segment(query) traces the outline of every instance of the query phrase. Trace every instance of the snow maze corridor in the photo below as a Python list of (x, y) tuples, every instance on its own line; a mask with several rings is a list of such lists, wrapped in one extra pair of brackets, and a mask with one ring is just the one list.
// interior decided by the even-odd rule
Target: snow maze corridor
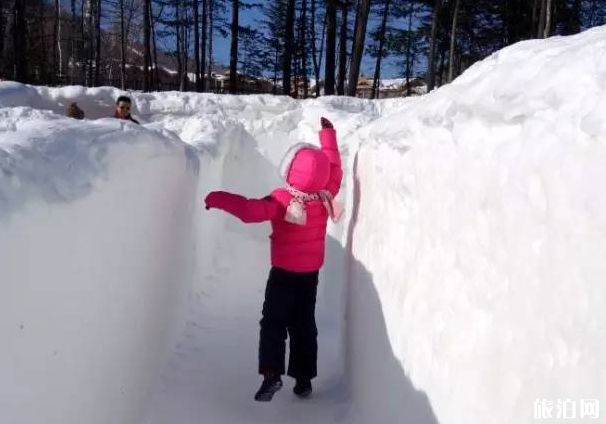
[[(110, 87), (35, 87), (0, 81), (0, 407), (0, 424), (281, 424), (285, 423), (404, 424), (532, 424), (535, 399), (606, 400), (606, 285), (606, 198), (602, 193), (606, 174), (606, 84), (606, 28), (596, 28), (579, 35), (518, 43), (478, 62), (452, 83), (420, 98), (373, 101), (332, 96), (302, 101), (270, 96), (223, 96), (189, 93), (130, 93), (140, 126), (108, 118), (121, 91)], [(327, 116), (337, 127), (345, 174), (340, 199), (346, 203), (346, 217), (337, 225), (329, 225), (326, 263), (321, 273), (317, 309), (319, 336), (319, 373), (311, 400), (295, 399), (290, 378), (269, 405), (252, 401), (260, 380), (256, 372), (259, 319), (269, 266), (269, 225), (245, 225), (226, 214), (204, 210), (200, 202), (210, 190), (223, 189), (258, 198), (281, 185), (276, 169), (285, 151), (297, 142), (316, 142), (320, 116)], [(79, 121), (63, 117), (67, 102), (76, 100), (88, 119)]]

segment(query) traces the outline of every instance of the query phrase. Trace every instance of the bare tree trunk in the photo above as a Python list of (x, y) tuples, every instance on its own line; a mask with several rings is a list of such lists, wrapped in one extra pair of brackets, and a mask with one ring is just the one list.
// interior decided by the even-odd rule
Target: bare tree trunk
[(287, 6), (285, 34), (285, 41), (283, 57), (283, 94), (289, 96), (291, 95), (291, 73), (294, 39), (295, 4), (295, 0), (288, 0)]
[(552, 8), (552, 0), (546, 0), (546, 5), (545, 9), (546, 13), (545, 20), (545, 25), (544, 29), (543, 38), (549, 38), (551, 34), (552, 18), (553, 9)]
[(96, 43), (95, 66), (95, 70), (94, 85), (97, 86), (101, 85), (100, 82), (100, 77), (101, 65), (100, 67), (101, 59), (101, 18), (102, 14), (101, 5), (102, 0), (96, 0), (96, 13), (97, 11), (96, 20)]
[(373, 81), (373, 85), (371, 95), (372, 100), (378, 97), (377, 96), (380, 84), (381, 66), (384, 49), (385, 38), (389, 14), (390, 0), (386, 0), (385, 2), (379, 37), (379, 45), (374, 77)]
[(278, 74), (280, 65), (279, 62), (279, 48), (278, 43), (275, 43), (274, 50), (273, 72), (273, 82), (272, 93), (273, 95), (277, 95)]
[(76, 0), (71, 0), (71, 25), (70, 48), (70, 56), (71, 66), (69, 71), (70, 75), (70, 84), (74, 85), (75, 81), (75, 71), (77, 63), (76, 44), (77, 19), (76, 8)]
[(303, 98), (307, 98), (309, 94), (309, 84), (307, 62), (307, 50), (306, 46), (307, 36), (307, 0), (302, 0), (301, 27), (301, 39), (300, 43), (301, 47), (301, 60), (302, 64), (301, 69), (303, 77)]
[(95, 38), (95, 27), (94, 22), (95, 2), (98, 2), (100, 0), (88, 0), (88, 8), (89, 6), (87, 17), (87, 30), (88, 50), (87, 52), (88, 56), (87, 79), (87, 86), (92, 87), (94, 84), (94, 77), (93, 68), (95, 48), (94, 42)]
[(14, 57), (13, 70), (13, 75), (15, 80), (22, 83), (26, 83), (27, 81), (25, 53), (25, 34), (26, 28), (25, 7), (26, 9), (25, 1), (27, 0), (14, 0), (13, 17), (13, 53)]
[(93, 44), (93, 20), (92, 16), (93, 12), (92, 7), (92, 0), (82, 0), (85, 2), (84, 20), (84, 43), (85, 65), (85, 85), (90, 87), (92, 84), (92, 63), (94, 47)]
[(184, 13), (182, 25), (182, 41), (182, 50), (183, 56), (182, 60), (183, 66), (183, 71), (180, 86), (180, 91), (188, 91), (189, 88), (188, 83), (189, 59), (188, 55), (189, 49), (190, 29), (188, 24), (188, 11), (185, 4), (183, 4), (183, 13)]
[(540, 38), (544, 38), (545, 21), (546, 17), (546, 6), (547, 0), (539, 0), (541, 1), (541, 5), (539, 19), (537, 31), (537, 37)]
[(532, 19), (531, 28), (531, 34), (529, 38), (533, 38), (535, 34), (534, 33), (534, 28), (536, 28), (535, 24), (536, 25), (538, 25), (537, 20), (538, 16), (539, 4), (539, 0), (534, 0), (533, 3)]
[(4, 41), (5, 37), (4, 30), (4, 1), (0, 0), (0, 61), (1, 65), (0, 66), (0, 75), (3, 76), (4, 74), (4, 65), (5, 61), (4, 56)]
[(362, 58), (364, 53), (366, 32), (370, 10), (371, 0), (362, 0), (360, 6), (358, 13), (358, 19), (352, 52), (352, 57), (350, 67), (349, 78), (348, 95), (356, 97), (357, 92), (357, 87), (360, 71)]
[(86, 31), (85, 12), (86, 0), (81, 0), (80, 5), (80, 12), (81, 10), (80, 19), (80, 32), (81, 30), (80, 39), (79, 53), (80, 69), (80, 81), (82, 85), (86, 85), (86, 76), (87, 54), (85, 49), (86, 45), (85, 41), (86, 39)]
[(341, 16), (342, 14), (341, 22), (339, 60), (339, 67), (337, 87), (337, 95), (345, 95), (345, 84), (347, 69), (347, 57), (348, 53), (347, 48), (348, 20), (349, 6), (347, 2), (343, 2), (341, 5)]
[(60, 80), (63, 81), (64, 74), (63, 65), (63, 53), (61, 41), (62, 41), (62, 34), (61, 17), (59, 17), (58, 26), (58, 35), (57, 39), (58, 41), (57, 46), (58, 52), (59, 72)]
[[(318, 79), (320, 76), (320, 71), (322, 68), (322, 62), (324, 57), (324, 53), (326, 41), (327, 17), (325, 13), (323, 21), (322, 34), (320, 42), (320, 49), (318, 55)], [(319, 78), (316, 85), (316, 96), (320, 98), (321, 92), (320, 88), (320, 83)]]
[(126, 51), (125, 28), (125, 19), (124, 0), (120, 0), (120, 38), (121, 60), (121, 69), (120, 73), (121, 81), (121, 89), (125, 91), (126, 85)]
[(208, 43), (208, 81), (209, 87), (213, 82), (212, 76), (213, 62), (213, 45), (214, 23), (214, 0), (206, 0), (210, 3), (208, 4), (209, 10), (209, 21), (208, 38), (209, 36)]
[(448, 82), (452, 82), (454, 78), (454, 64), (456, 43), (457, 21), (459, 12), (460, 4), (460, 0), (456, 0), (453, 16), (451, 34), (450, 46), (449, 65), (448, 78)]
[[(153, 86), (155, 90), (159, 90), (159, 72), (158, 68), (157, 47), (156, 40), (155, 19), (150, 9), (151, 26), (151, 30), (153, 50), (153, 69), (154, 81)], [(158, 15), (159, 17), (162, 13), (163, 7)]]
[(317, 29), (316, 24), (316, 0), (311, 0), (311, 37), (312, 59), (313, 67), (314, 71), (314, 75), (316, 86), (316, 97), (319, 97), (320, 86), (320, 71), (317, 54), (317, 43), (316, 32)]
[(60, 69), (61, 66), (59, 57), (60, 41), (59, 25), (60, 15), (60, 9), (59, 0), (55, 0), (54, 16), (53, 41), (53, 62), (54, 67), (53, 72), (53, 82), (57, 82), (61, 72)]
[(447, 48), (444, 47), (440, 48), (439, 56), (440, 54), (438, 73), (439, 81), (438, 86), (442, 86), (444, 81), (444, 77), (446, 66), (445, 64), (446, 60), (446, 49)]
[(363, 0), (356, 0), (355, 13), (354, 30), (354, 34), (356, 34), (359, 23), (360, 14), (359, 14), (361, 2)]
[(439, 13), (441, 5), (441, 0), (435, 0), (433, 15), (432, 26), (430, 41), (430, 48), (428, 62), (428, 91), (432, 91), (435, 87), (436, 76), (435, 73), (436, 40), (437, 36), (438, 22)]
[[(293, 98), (299, 98), (299, 87), (300, 67), (300, 63), (298, 59), (299, 59), (297, 52), (294, 52), (293, 57), (294, 55), (293, 66), (293, 77), (294, 75), (293, 81), (294, 79), (293, 89), (291, 89), (291, 94)], [(297, 45), (297, 42), (295, 41), (294, 45)]]
[(208, 24), (208, 0), (202, 0), (202, 28), (201, 53), (200, 65), (201, 83), (201, 91), (206, 91), (206, 79), (205, 77), (207, 44)]
[(412, 54), (412, 37), (411, 39), (413, 17), (414, 9), (414, 0), (409, 0), (410, 5), (408, 13), (407, 43), (406, 50), (406, 76), (407, 96), (411, 96), (412, 92), (411, 84), (412, 70), (412, 61), (413, 63)]
[(198, 0), (193, 0), (194, 24), (194, 49), (195, 71), (195, 83), (197, 92), (202, 92), (202, 85), (200, 67), (201, 64), (200, 59), (200, 31), (199, 24), (199, 4)]
[(143, 78), (143, 91), (148, 93), (151, 89), (151, 77), (150, 73), (151, 57), (151, 48), (150, 44), (151, 34), (150, 20), (151, 4), (151, 0), (144, 0), (143, 5), (144, 12), (143, 17), (143, 46), (144, 50), (143, 55), (144, 55)]
[(325, 75), (325, 85), (324, 89), (325, 95), (334, 95), (335, 91), (335, 70), (336, 48), (336, 23), (337, 9), (336, 0), (327, 0), (326, 19), (327, 24), (326, 29), (326, 52)]
[[(37, 18), (39, 23), (38, 28), (38, 36), (41, 46), (38, 50), (40, 55), (40, 65), (37, 71), (37, 77), (39, 81), (48, 84), (53, 82), (52, 68), (49, 73), (49, 66), (47, 66), (48, 54), (47, 34), (46, 31), (47, 25), (46, 6), (45, 2), (40, 1), (38, 4), (38, 9)], [(27, 55), (29, 46), (27, 44), (29, 37), (24, 35), (22, 45), (22, 54)], [(27, 10), (24, 5), (23, 14), (25, 22), (24, 30), (27, 30)], [(50, 49), (52, 54), (53, 41), (51, 41)]]
[(181, 28), (182, 24), (180, 15), (180, 11), (181, 7), (180, 0), (176, 0), (175, 16), (176, 32), (176, 41), (177, 55), (176, 53), (177, 61), (177, 85), (179, 86), (179, 90), (183, 92), (182, 81), (183, 68), (182, 59), (182, 32)]
[(273, 82), (272, 93), (273, 95), (277, 95), (278, 74), (280, 65), (279, 60), (279, 48), (278, 43), (275, 44), (274, 53), (274, 61), (273, 66), (274, 64)]
[(238, 90), (238, 78), (237, 74), (238, 54), (238, 45), (239, 23), (239, 0), (232, 0), (232, 11), (231, 34), (230, 64), (230, 83), (229, 90), (230, 94), (237, 94)]

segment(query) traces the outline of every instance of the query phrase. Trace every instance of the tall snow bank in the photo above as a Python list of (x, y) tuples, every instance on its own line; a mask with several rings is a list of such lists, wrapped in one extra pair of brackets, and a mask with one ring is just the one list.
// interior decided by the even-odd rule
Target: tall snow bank
[[(604, 305), (606, 301), (606, 199), (602, 193), (606, 175), (606, 84), (606, 28), (600, 28), (575, 37), (525, 42), (512, 46), (479, 63), (452, 84), (416, 101), (413, 107), (379, 120), (359, 132), (363, 144), (358, 153), (351, 244), (350, 308), (353, 315), (350, 340), (352, 392), (366, 422), (404, 422), (408, 416), (416, 423), (532, 423), (535, 418), (535, 400), (551, 400), (553, 421), (558, 420), (558, 400), (576, 402), (575, 418), (580, 419), (582, 398), (606, 402), (606, 342)], [(376, 334), (384, 319), (385, 337)], [(402, 367), (386, 365), (393, 356)], [(401, 398), (392, 393), (409, 393)]]
[(133, 424), (140, 418), (149, 390), (168, 353), (185, 309), (182, 304), (188, 287), (192, 264), (192, 216), (199, 163), (188, 147), (177, 139), (127, 123), (111, 120), (81, 122), (26, 108), (0, 109), (0, 332), (2, 339), (0, 399), (2, 423), (100, 423)]

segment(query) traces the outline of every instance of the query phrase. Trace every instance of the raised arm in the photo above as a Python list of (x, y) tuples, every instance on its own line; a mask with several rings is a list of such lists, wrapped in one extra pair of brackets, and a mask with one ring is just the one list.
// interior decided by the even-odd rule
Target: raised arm
[(331, 165), (330, 177), (326, 188), (334, 197), (338, 194), (341, 185), (343, 174), (340, 154), (337, 141), (336, 131), (333, 127), (332, 123), (325, 118), (321, 118), (322, 129), (319, 133), (319, 137), (322, 150), (327, 156)]
[(284, 216), (285, 211), (282, 205), (271, 196), (260, 199), (248, 199), (243, 196), (223, 191), (216, 191), (209, 194), (205, 200), (206, 210), (213, 208), (222, 210), (238, 218), (245, 223), (258, 223), (278, 218)]

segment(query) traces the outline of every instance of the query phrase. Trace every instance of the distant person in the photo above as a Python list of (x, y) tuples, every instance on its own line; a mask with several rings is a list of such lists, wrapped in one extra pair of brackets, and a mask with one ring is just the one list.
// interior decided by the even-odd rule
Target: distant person
[(85, 115), (83, 110), (79, 108), (76, 102), (71, 102), (68, 106), (66, 110), (66, 116), (72, 118), (76, 119), (81, 120), (85, 118)]
[(126, 96), (120, 96), (116, 101), (115, 109), (115, 113), (114, 117), (118, 119), (131, 121), (137, 124), (141, 124), (131, 116), (131, 107), (132, 103), (130, 98)]
[(260, 325), (259, 366), (258, 372), (265, 378), (254, 398), (258, 401), (269, 401), (282, 386), (281, 376), (285, 373), (285, 342), (288, 333), (290, 340), (290, 352), (287, 374), (295, 379), (294, 393), (303, 399), (312, 394), (311, 380), (317, 375), (317, 328), (315, 318), (315, 310), (319, 271), (325, 260), (325, 243), (328, 219), (338, 220), (342, 212), (341, 205), (333, 199), (339, 191), (343, 174), (336, 132), (331, 123), (322, 117), (319, 135), (320, 147), (308, 144), (294, 146), (285, 157), (281, 168), (284, 185), (262, 199), (248, 199), (242, 196), (222, 191), (210, 193), (205, 199), (206, 209), (216, 208), (235, 216), (246, 223), (271, 222), (273, 232), (271, 236), (271, 269), (267, 283)]

